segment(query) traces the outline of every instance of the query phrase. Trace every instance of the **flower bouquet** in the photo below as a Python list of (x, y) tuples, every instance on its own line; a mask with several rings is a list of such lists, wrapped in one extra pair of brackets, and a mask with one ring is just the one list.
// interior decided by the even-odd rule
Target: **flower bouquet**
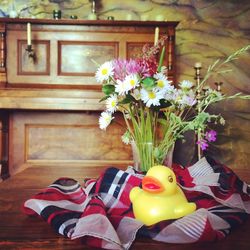
[[(96, 74), (96, 80), (102, 84), (102, 90), (105, 96), (100, 100), (106, 102), (106, 110), (102, 112), (98, 122), (101, 129), (105, 130), (114, 119), (114, 112), (121, 112), (123, 116), (126, 125), (122, 139), (124, 143), (135, 145), (140, 161), (140, 170), (145, 171), (156, 164), (163, 164), (167, 154), (172, 150), (175, 144), (176, 140), (184, 137), (184, 133), (191, 130), (197, 135), (197, 143), (201, 150), (206, 150), (210, 142), (216, 141), (216, 131), (209, 129), (210, 125), (214, 123), (225, 124), (223, 117), (219, 114), (211, 114), (206, 109), (212, 104), (226, 99), (239, 98), (249, 98), (249, 96), (244, 96), (239, 93), (229, 96), (223, 94), (218, 90), (210, 88), (207, 83), (208, 78), (214, 73), (224, 73), (229, 70), (224, 68), (226, 64), (236, 59), (241, 54), (250, 49), (249, 45), (237, 51), (225, 59), (224, 61), (218, 60), (213, 64), (209, 66), (206, 74), (202, 80), (195, 84), (185, 79), (175, 86), (173, 82), (168, 78), (168, 72), (166, 67), (162, 65), (165, 53), (165, 49), (164, 44), (166, 37), (162, 37), (157, 44), (151, 47), (147, 44), (143, 47), (141, 57), (134, 59), (115, 59), (111, 61), (107, 61), (98, 68)], [(155, 59), (160, 54), (159, 60)]]

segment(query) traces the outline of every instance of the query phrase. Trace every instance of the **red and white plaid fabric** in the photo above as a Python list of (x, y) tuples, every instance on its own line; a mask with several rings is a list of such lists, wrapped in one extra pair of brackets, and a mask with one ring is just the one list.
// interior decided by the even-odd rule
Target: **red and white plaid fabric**
[(29, 215), (39, 215), (44, 219), (60, 234), (72, 239), (81, 238), (81, 241), (88, 245), (106, 249), (129, 249), (134, 240), (138, 237), (146, 237), (158, 241), (172, 243), (189, 243), (201, 241), (213, 241), (221, 239), (230, 233), (231, 229), (243, 223), (247, 218), (250, 211), (250, 186), (243, 182), (227, 167), (210, 159), (204, 158), (192, 166), (185, 168), (175, 164), (174, 169), (179, 184), (183, 189), (188, 200), (196, 203), (197, 209), (194, 213), (176, 220), (166, 220), (149, 227), (145, 226), (134, 218), (131, 203), (129, 199), (129, 192), (135, 186), (140, 186), (143, 174), (136, 172), (132, 167), (124, 171), (114, 168), (108, 168), (95, 180), (85, 180), (83, 187), (76, 181), (69, 178), (60, 178), (48, 187), (24, 203), (24, 212)]

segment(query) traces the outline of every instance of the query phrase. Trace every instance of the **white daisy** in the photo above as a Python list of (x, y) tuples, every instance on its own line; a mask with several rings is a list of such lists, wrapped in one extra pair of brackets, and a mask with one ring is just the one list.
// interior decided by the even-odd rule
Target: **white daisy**
[(160, 104), (160, 99), (164, 98), (163, 97), (163, 95), (161, 91), (159, 91), (155, 88), (149, 91), (145, 90), (146, 89), (141, 89), (141, 98), (142, 100), (146, 105), (148, 107), (152, 106), (150, 105), (159, 106)]
[(125, 82), (126, 81), (122, 81), (118, 79), (117, 82), (117, 84), (115, 86), (115, 92), (116, 92), (120, 95), (124, 95), (128, 92), (127, 85)]
[(180, 88), (187, 90), (188, 90), (193, 87), (193, 83), (191, 81), (187, 80), (182, 80), (184, 81), (180, 82), (179, 87), (180, 85)]
[(156, 88), (163, 91), (169, 91), (167, 90), (171, 89), (172, 86), (170, 85), (171, 81), (168, 80), (166, 76), (163, 73), (159, 72), (161, 73), (156, 73), (154, 76), (154, 77), (156, 80)]
[(156, 72), (158, 73), (154, 74), (154, 78), (157, 79), (167, 79), (166, 74), (165, 76), (163, 72)]
[(113, 115), (109, 112), (105, 111), (103, 112), (102, 112), (100, 117), (99, 120), (99, 125), (100, 129), (106, 130), (106, 129), (111, 122), (114, 117), (111, 116)]
[(103, 82), (104, 80), (108, 80), (110, 76), (113, 76), (114, 74), (114, 68), (112, 62), (113, 61), (107, 61), (98, 68), (96, 74), (96, 78), (97, 82)]
[(124, 81), (127, 86), (127, 90), (129, 90), (133, 89), (139, 85), (139, 80), (137, 75), (135, 74), (129, 74), (131, 75), (127, 75), (124, 80)]
[(114, 94), (110, 96), (106, 101), (106, 103), (107, 111), (111, 113), (114, 113), (117, 109), (118, 100), (117, 95)]

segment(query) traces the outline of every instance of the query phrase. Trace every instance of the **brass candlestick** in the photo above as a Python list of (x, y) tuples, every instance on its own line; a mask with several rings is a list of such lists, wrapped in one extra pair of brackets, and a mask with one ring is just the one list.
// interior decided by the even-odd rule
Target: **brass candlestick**
[(221, 82), (215, 82), (216, 88), (217, 91), (220, 92), (221, 92), (221, 87), (223, 83)]
[[(200, 72), (202, 67), (201, 68), (201, 63), (196, 63), (194, 67), (195, 71), (195, 78), (197, 86), (197, 94), (196, 92), (197, 96), (196, 96), (198, 107), (198, 113), (200, 113), (201, 112), (200, 105), (199, 106), (201, 99), (201, 85), (200, 87), (201, 80), (201, 76)], [(200, 160), (202, 155), (201, 149), (200, 145), (197, 145), (198, 160)], [(201, 130), (199, 127), (197, 135), (197, 140), (200, 141), (201, 139)]]
[(35, 60), (35, 56), (36, 58), (35, 53), (34, 49), (33, 49), (31, 44), (30, 44), (28, 45), (27, 46), (26, 50), (28, 53), (28, 57), (33, 59), (34, 60)]

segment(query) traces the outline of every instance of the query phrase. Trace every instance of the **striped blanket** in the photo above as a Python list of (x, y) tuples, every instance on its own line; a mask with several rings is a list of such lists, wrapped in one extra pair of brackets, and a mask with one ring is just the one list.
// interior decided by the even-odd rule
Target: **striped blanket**
[(24, 203), (24, 212), (28, 215), (38, 215), (50, 224), (56, 232), (71, 239), (81, 238), (81, 242), (88, 245), (106, 249), (129, 249), (134, 240), (138, 237), (146, 237), (158, 241), (172, 243), (189, 243), (201, 241), (213, 241), (225, 238), (231, 230), (244, 222), (250, 212), (250, 186), (243, 182), (227, 167), (210, 159), (204, 158), (187, 169), (175, 164), (173, 168), (179, 184), (185, 193), (189, 201), (197, 203), (197, 210), (193, 213), (180, 219), (163, 221), (152, 226), (147, 227), (134, 218), (129, 195), (130, 190), (135, 186), (140, 186), (143, 175), (132, 168), (123, 171), (112, 167), (107, 169), (96, 179), (88, 179), (81, 185), (73, 179), (67, 178), (61, 178)]

